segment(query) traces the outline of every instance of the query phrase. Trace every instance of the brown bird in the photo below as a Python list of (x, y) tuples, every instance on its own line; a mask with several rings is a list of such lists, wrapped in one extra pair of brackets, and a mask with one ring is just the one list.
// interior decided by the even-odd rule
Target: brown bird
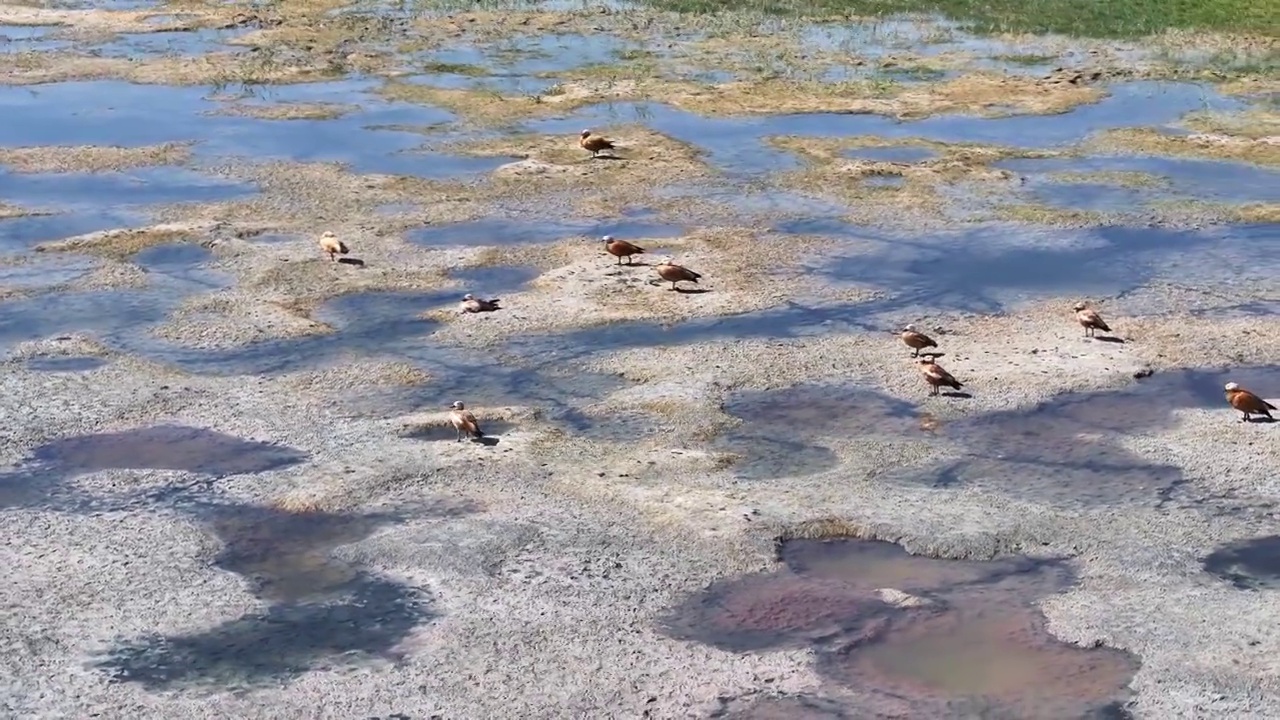
[(462, 298), (461, 305), (461, 313), (468, 313), (492, 312), (501, 309), (499, 306), (500, 298), (485, 299), (475, 298), (472, 294), (468, 293)]
[(455, 442), (460, 442), (465, 435), (474, 440), (483, 438), (484, 434), (480, 428), (476, 419), (472, 412), (466, 410), (464, 404), (460, 401), (455, 401), (451, 406), (452, 410), (449, 414), (449, 421), (458, 433)]
[(923, 358), (918, 361), (924, 378), (932, 389), (930, 395), (938, 395), (940, 386), (946, 386), (959, 391), (963, 385), (947, 371), (930, 358)]
[(328, 254), (331, 260), (336, 262), (336, 255), (346, 255), (349, 251), (347, 246), (337, 238), (332, 231), (325, 231), (321, 236), (319, 240), (319, 245), (324, 252)]
[(1248, 423), (1251, 419), (1251, 415), (1261, 415), (1266, 417), (1270, 420), (1274, 420), (1269, 411), (1278, 409), (1253, 393), (1240, 387), (1237, 383), (1229, 382), (1224, 387), (1226, 398), (1233, 407), (1243, 413), (1243, 421)]
[(581, 132), (579, 144), (582, 148), (591, 152), (593, 158), (598, 156), (600, 152), (607, 150), (612, 151), (616, 148), (613, 142), (599, 135), (593, 135), (591, 129), (586, 129)]
[(1076, 312), (1076, 317), (1081, 326), (1085, 328), (1085, 333), (1086, 337), (1095, 335), (1097, 330), (1101, 330), (1105, 332), (1111, 332), (1111, 328), (1107, 325), (1096, 311), (1087, 307), (1084, 303), (1077, 303), (1073, 308)]
[(918, 357), (921, 349), (932, 347), (938, 347), (936, 342), (928, 336), (916, 331), (914, 324), (909, 324), (904, 327), (900, 337), (906, 345), (914, 350), (912, 357)]
[(605, 235), (602, 239), (605, 244), (606, 251), (617, 258), (617, 264), (621, 266), (623, 257), (627, 257), (627, 264), (632, 264), (631, 256), (635, 254), (641, 254), (646, 253), (644, 249), (638, 246), (628, 242), (614, 239), (611, 235)]
[(655, 266), (655, 270), (661, 279), (672, 283), (671, 291), (676, 289), (676, 283), (683, 281), (690, 281), (697, 285), (701, 275), (682, 266), (674, 264), (670, 258), (665, 258), (662, 262)]

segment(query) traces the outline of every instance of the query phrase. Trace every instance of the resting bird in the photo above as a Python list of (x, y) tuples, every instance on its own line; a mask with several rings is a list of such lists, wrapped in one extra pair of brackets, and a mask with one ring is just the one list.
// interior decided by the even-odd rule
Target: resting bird
[(349, 252), (348, 248), (344, 243), (337, 239), (336, 235), (331, 231), (325, 231), (321, 236), (319, 240), (319, 244), (322, 250), (328, 254), (331, 260), (336, 262), (336, 255), (345, 255)]
[(475, 298), (472, 294), (468, 293), (462, 298), (461, 305), (461, 313), (468, 313), (492, 312), (501, 309), (498, 305), (500, 298), (484, 299)]
[(614, 239), (611, 235), (605, 235), (602, 239), (605, 244), (605, 248), (608, 253), (616, 257), (618, 266), (622, 264), (622, 258), (627, 257), (627, 264), (631, 264), (631, 256), (635, 254), (642, 254), (646, 251), (638, 246), (628, 242)]
[(456, 442), (460, 442), (465, 435), (473, 440), (483, 438), (484, 434), (480, 428), (476, 419), (472, 412), (466, 410), (464, 404), (460, 401), (455, 401), (451, 406), (452, 410), (449, 414), (449, 420), (457, 432)]
[(918, 357), (921, 349), (932, 347), (938, 347), (936, 342), (928, 336), (916, 331), (914, 324), (907, 324), (900, 336), (902, 340), (906, 345), (914, 350), (912, 357)]
[(932, 389), (930, 395), (938, 395), (940, 386), (946, 386), (959, 391), (963, 385), (953, 376), (930, 358), (919, 359), (923, 376)]
[(702, 275), (679, 265), (674, 264), (670, 258), (666, 258), (654, 268), (661, 279), (672, 283), (671, 291), (676, 289), (676, 283), (683, 281), (689, 281), (697, 284)]
[(591, 129), (586, 129), (581, 132), (579, 144), (582, 148), (591, 152), (593, 158), (598, 156), (600, 152), (607, 150), (611, 151), (615, 149), (613, 142), (599, 135), (593, 135)]
[(1084, 303), (1077, 303), (1073, 308), (1076, 312), (1076, 317), (1081, 326), (1085, 328), (1085, 333), (1086, 337), (1095, 335), (1097, 329), (1106, 332), (1111, 332), (1111, 328), (1107, 325), (1096, 311), (1087, 307)]
[(1249, 422), (1252, 415), (1261, 415), (1266, 417), (1270, 420), (1274, 420), (1269, 411), (1278, 409), (1253, 393), (1240, 387), (1237, 383), (1229, 382), (1224, 386), (1226, 398), (1233, 407), (1243, 413), (1243, 422)]

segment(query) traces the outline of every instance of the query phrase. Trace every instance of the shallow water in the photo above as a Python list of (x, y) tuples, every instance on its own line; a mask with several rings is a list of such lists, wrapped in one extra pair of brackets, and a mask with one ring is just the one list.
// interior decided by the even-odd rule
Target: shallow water
[(653, 221), (648, 211), (641, 210), (620, 218), (600, 220), (583, 220), (579, 221), (564, 219), (494, 217), (442, 225), (431, 225), (409, 232), (406, 237), (413, 242), (433, 247), (540, 244), (581, 236), (596, 241), (604, 235), (612, 235), (620, 239), (677, 237), (682, 233), (682, 227)]
[(1155, 278), (1176, 277), (1179, 283), (1213, 286), (1250, 285), (1264, 288), (1280, 267), (1280, 225), (1212, 226), (1191, 231), (1157, 227), (1106, 226), (1069, 230), (1000, 223), (972, 225), (960, 231), (940, 231), (924, 235), (887, 231), (826, 220), (817, 223), (780, 224), (777, 230), (812, 234), (843, 235), (876, 245), (880, 250), (826, 260), (812, 271), (835, 283), (851, 282), (889, 291), (890, 297), (862, 310), (868, 312), (928, 308), (932, 311), (1002, 312), (1026, 301), (1055, 295), (1112, 296), (1139, 288)]
[(834, 439), (879, 435), (903, 436), (922, 433), (921, 418), (912, 404), (857, 387), (812, 384), (767, 391), (750, 391), (733, 396), (724, 405), (725, 412), (743, 421), (714, 445), (739, 456), (734, 468), (735, 474), (744, 479), (773, 479), (818, 473), (838, 466), (838, 457), (823, 444)]
[[(156, 501), (180, 497), (188, 491), (207, 487), (212, 480), (231, 475), (265, 472), (298, 464), (306, 460), (309, 454), (290, 447), (240, 438), (204, 428), (173, 425), (159, 425), (128, 430), (64, 437), (36, 448), (18, 468), (0, 476), (0, 507), (37, 507), (77, 510), (105, 510), (151, 504)], [(175, 485), (158, 492), (148, 490), (132, 491), (126, 484), (123, 494), (116, 497), (100, 497), (69, 482), (77, 476), (109, 470), (160, 470), (185, 472), (206, 476), (189, 485)]]
[(425, 59), (430, 64), (483, 69), (490, 75), (506, 74), (527, 77), (576, 69), (586, 66), (615, 63), (624, 53), (638, 51), (642, 46), (608, 34), (565, 34), (550, 33), (533, 36), (512, 38), (483, 47), (464, 45), (449, 47), (426, 54)]
[(84, 210), (110, 206), (116, 209), (154, 204), (221, 201), (247, 196), (257, 191), (252, 184), (235, 182), (176, 167), (144, 167), (112, 172), (86, 173), (22, 173), (0, 170), (0, 192), (8, 202), (28, 207), (49, 207)]
[[(1120, 706), (1129, 696), (1128, 684), (1139, 664), (1131, 655), (1105, 647), (1086, 649), (1062, 643), (1049, 634), (1034, 602), (1069, 587), (1074, 578), (1061, 562), (1017, 557), (989, 562), (941, 560), (911, 555), (892, 543), (857, 540), (791, 540), (778, 547), (783, 567), (773, 572), (720, 581), (670, 611), (662, 627), (679, 639), (701, 642), (739, 653), (791, 648), (811, 650), (820, 675), (859, 692), (859, 710), (880, 713), (919, 713), (941, 718), (962, 709), (1031, 718), (1048, 709), (1054, 717), (1078, 717)], [(886, 589), (906, 593), (907, 605), (890, 603)]]
[(222, 689), (249, 689), (260, 686), (280, 686), (319, 666), (329, 668), (336, 664), (366, 665), (375, 660), (395, 661), (391, 650), (420, 625), (440, 616), (424, 592), (401, 584), (361, 575), (354, 589), (337, 600), (325, 602), (283, 602), (212, 627), (171, 635), (152, 634), (123, 642), (92, 663), (91, 667), (106, 673), (112, 682), (135, 682), (153, 690), (204, 684)]
[(26, 364), (27, 369), (44, 372), (83, 372), (93, 370), (107, 365), (106, 359), (92, 356), (37, 356), (27, 359)]
[(900, 121), (882, 115), (821, 113), (738, 117), (706, 117), (654, 103), (614, 103), (587, 107), (567, 117), (527, 122), (524, 127), (538, 133), (572, 134), (586, 127), (623, 122), (642, 122), (657, 131), (699, 147), (713, 166), (730, 173), (749, 175), (797, 168), (798, 160), (791, 154), (766, 146), (761, 140), (771, 136), (798, 135), (820, 137), (879, 136), (885, 138), (918, 138), (951, 143), (988, 143), (1026, 148), (1043, 148), (1072, 145), (1103, 129), (1167, 125), (1189, 112), (1208, 108), (1226, 110), (1242, 108), (1242, 102), (1220, 96), (1207, 87), (1189, 83), (1138, 81), (1112, 86), (1110, 95), (1097, 103), (1084, 105), (1066, 113), (1054, 115), (1021, 115), (992, 119), (969, 115), (940, 115), (913, 121)]
[[(1031, 178), (1028, 189), (1040, 200), (1053, 206), (1106, 212), (1126, 212), (1139, 209), (1151, 201), (1184, 198), (1210, 202), (1247, 203), (1280, 202), (1280, 172), (1245, 163), (1147, 156), (1093, 156), (1083, 158), (1014, 159), (996, 162), (992, 166), (1013, 171)], [(1152, 175), (1159, 183), (1152, 187), (1134, 188), (1107, 182), (1063, 182), (1054, 173), (1096, 173), (1100, 172), (1131, 172)]]
[[(338, 102), (358, 105), (360, 110), (332, 120), (270, 120), (215, 114), (223, 105), (209, 98), (208, 88), (130, 84), (122, 81), (91, 81), (56, 83), (28, 88), (0, 87), (0, 111), (9, 119), (1, 143), (13, 146), (42, 145), (110, 145), (139, 146), (170, 142), (194, 142), (197, 159), (232, 157), (307, 162), (344, 162), (360, 173), (418, 174), (438, 178), (454, 172), (486, 172), (497, 164), (492, 158), (459, 158), (439, 154), (402, 152), (420, 147), (426, 139), (420, 133), (381, 128), (392, 126), (432, 126), (454, 120), (454, 116), (444, 110), (384, 100), (370, 92), (378, 84), (363, 80), (343, 80), (326, 83), (277, 87), (261, 92), (258, 102)], [(164, 106), (167, 112), (157, 115), (150, 109)], [(83, 118), (92, 115), (94, 122), (85, 124)]]
[[(960, 443), (969, 457), (936, 467), (883, 476), (886, 481), (897, 480), (940, 487), (969, 485), (1063, 506), (1124, 504), (1128, 503), (1157, 504), (1167, 500), (1185, 482), (1180, 468), (1130, 451), (1119, 441), (1126, 435), (1173, 427), (1178, 421), (1176, 411), (1186, 409), (1214, 410), (1223, 424), (1237, 423), (1239, 416), (1226, 402), (1221, 388), (1232, 380), (1265, 396), (1280, 396), (1280, 365), (1221, 369), (1196, 369), (1158, 373), (1119, 390), (1064, 394), (1030, 408), (974, 416), (941, 426), (941, 434)], [(1270, 430), (1261, 424), (1248, 432)]]
[(1235, 587), (1242, 590), (1271, 590), (1280, 589), (1280, 537), (1274, 535), (1227, 543), (1217, 548), (1203, 560), (1204, 571), (1230, 582)]

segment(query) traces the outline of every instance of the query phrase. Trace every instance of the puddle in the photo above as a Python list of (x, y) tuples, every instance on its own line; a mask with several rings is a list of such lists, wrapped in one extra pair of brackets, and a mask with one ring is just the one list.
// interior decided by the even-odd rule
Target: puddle
[(933, 486), (968, 485), (1063, 506), (1138, 503), (1158, 504), (1167, 501), (1184, 481), (1180, 467), (1164, 465), (1126, 449), (1120, 440), (1126, 435), (1171, 427), (1178, 422), (1175, 412), (1184, 409), (1206, 409), (1218, 413), (1223, 424), (1235, 423), (1239, 416), (1226, 404), (1221, 387), (1230, 380), (1266, 395), (1280, 394), (1280, 365), (1219, 370), (1197, 369), (1158, 373), (1117, 391), (1063, 394), (1032, 408), (981, 415), (942, 425), (941, 434), (961, 444), (969, 458), (922, 471), (909, 471), (901, 477)]
[(26, 367), (30, 370), (46, 372), (83, 372), (93, 370), (104, 366), (108, 363), (104, 358), (91, 356), (37, 356), (29, 358), (26, 362)]
[(655, 222), (647, 219), (652, 216), (647, 210), (630, 217), (601, 220), (574, 221), (568, 220), (520, 219), (493, 217), (471, 221), (429, 226), (412, 231), (406, 236), (410, 241), (433, 247), (540, 244), (553, 242), (572, 237), (585, 237), (594, 241), (607, 234), (622, 238), (664, 238), (681, 236), (683, 229), (679, 226)]
[(921, 433), (921, 420), (912, 404), (859, 388), (821, 385), (799, 385), (779, 390), (742, 392), (725, 403), (724, 410), (744, 422), (714, 444), (740, 456), (733, 470), (742, 479), (772, 479), (813, 474), (836, 467), (839, 461), (836, 455), (820, 443), (825, 438), (843, 438), (885, 434), (896, 436)]
[(467, 291), (482, 297), (500, 296), (505, 293), (519, 292), (526, 285), (541, 274), (540, 270), (532, 266), (510, 265), (508, 266), (491, 266), (467, 268), (449, 271), (449, 276), (464, 284)]
[(74, 46), (74, 42), (53, 37), (57, 33), (64, 28), (57, 26), (0, 26), (0, 54), (10, 54), (34, 52), (46, 52), (70, 49)]
[(186, 57), (199, 56), (215, 52), (245, 52), (247, 48), (224, 44), (228, 40), (246, 34), (248, 29), (206, 29), (163, 31), (151, 33), (130, 33), (119, 35), (114, 41), (85, 49), (87, 54), (104, 57), (123, 58), (135, 58), (148, 55), (162, 55)]
[(666, 631), (678, 639), (700, 642), (737, 653), (803, 648), (812, 652), (820, 675), (859, 692), (859, 705), (845, 708), (894, 716), (900, 713), (945, 717), (962, 708), (978, 716), (1075, 717), (1119, 707), (1131, 695), (1128, 686), (1139, 664), (1134, 656), (1106, 647), (1087, 649), (1060, 642), (1049, 633), (1035, 602), (1069, 587), (1075, 578), (1061, 561), (1012, 557), (989, 562), (942, 560), (910, 555), (899, 546), (871, 540), (794, 540), (781, 543), (778, 555), (784, 566), (773, 572), (719, 581), (671, 611), (663, 623)]
[(1242, 590), (1261, 590), (1280, 589), (1280, 536), (1265, 536), (1226, 544), (1216, 549), (1204, 559), (1203, 566), (1206, 572), (1228, 581), (1235, 587)]
[(761, 138), (784, 135), (824, 137), (875, 136), (886, 138), (917, 138), (952, 143), (986, 143), (1027, 148), (1042, 148), (1077, 144), (1091, 134), (1105, 129), (1167, 125), (1189, 112), (1203, 109), (1232, 110), (1244, 107), (1242, 102), (1217, 95), (1207, 86), (1174, 82), (1138, 81), (1111, 86), (1111, 94), (1102, 100), (1058, 115), (1021, 115), (992, 119), (969, 115), (941, 115), (907, 122), (879, 115), (820, 113), (766, 116), (704, 117), (655, 103), (614, 103), (589, 107), (567, 117), (532, 121), (523, 126), (531, 132), (572, 135), (583, 128), (626, 122), (640, 122), (657, 131), (700, 148), (711, 164), (729, 173), (750, 175), (799, 168), (799, 160), (792, 154), (766, 146)]
[[(0, 507), (28, 506), (91, 507), (96, 503), (84, 491), (67, 486), (66, 481), (81, 475), (110, 470), (167, 470), (201, 474), (214, 479), (232, 475), (264, 472), (302, 463), (309, 455), (289, 447), (263, 442), (247, 440), (207, 429), (174, 425), (159, 425), (122, 431), (65, 437), (39, 447), (15, 470), (0, 476)], [(180, 493), (197, 486), (176, 486), (146, 499), (155, 500)], [(128, 497), (122, 506), (137, 501), (138, 497)]]
[[(1247, 163), (1141, 156), (1096, 156), (1084, 158), (1016, 159), (997, 162), (993, 166), (1030, 176), (1028, 188), (1040, 200), (1053, 206), (1108, 212), (1131, 212), (1154, 200), (1182, 197), (1208, 202), (1255, 203), (1280, 202), (1280, 173)], [(1050, 173), (1101, 173), (1105, 172), (1129, 172), (1150, 174), (1162, 182), (1159, 186), (1147, 188), (1128, 187), (1103, 180), (1096, 182), (1064, 182)]]
[(862, 147), (849, 149), (843, 155), (847, 158), (872, 162), (915, 163), (936, 159), (939, 155), (935, 150), (926, 147), (910, 146), (885, 146), (881, 147)]
[(184, 282), (198, 285), (213, 289), (229, 287), (235, 280), (229, 275), (202, 267), (213, 258), (212, 252), (206, 247), (190, 243), (177, 243), (151, 247), (134, 254), (130, 260), (149, 273), (157, 273)]
[(92, 668), (106, 672), (113, 682), (134, 682), (152, 690), (197, 685), (216, 686), (219, 690), (278, 685), (292, 680), (317, 667), (331, 668), (337, 664), (367, 665), (375, 660), (397, 661), (391, 650), (419, 626), (439, 616), (422, 592), (394, 582), (358, 575), (356, 587), (337, 601), (312, 603), (291, 602), (272, 605), (265, 610), (222, 623), (210, 629), (168, 636), (154, 634), (122, 642), (92, 664)]
[(1280, 225), (1223, 225), (1191, 230), (1114, 225), (1080, 229), (1059, 229), (1000, 223), (980, 224), (958, 232), (937, 231), (923, 236), (850, 225), (826, 219), (815, 222), (779, 223), (775, 230), (848, 237), (879, 246), (880, 250), (823, 261), (811, 271), (837, 284), (850, 282), (891, 291), (891, 298), (859, 309), (863, 313), (915, 310), (982, 312), (1004, 312), (1024, 302), (1055, 295), (1112, 296), (1139, 289), (1154, 279), (1173, 279), (1180, 283), (1213, 287), (1265, 286), (1280, 268)]
[(0, 265), (0, 287), (29, 289), (53, 286), (71, 282), (90, 272), (96, 263), (90, 258), (73, 256), (40, 258), (18, 264), (8, 265)]
[(135, 210), (122, 210), (101, 206), (94, 208), (36, 216), (0, 219), (0, 254), (20, 252), (35, 244), (103, 230), (143, 225), (148, 224), (145, 215)]
[(108, 204), (114, 207), (185, 202), (207, 202), (240, 198), (257, 191), (252, 185), (225, 180), (182, 168), (150, 167), (114, 172), (90, 173), (16, 173), (0, 169), (0, 192), (8, 201), (25, 206), (54, 206), (64, 208), (93, 208)]
[[(360, 111), (329, 120), (266, 120), (215, 114), (223, 105), (206, 97), (207, 89), (133, 84), (120, 81), (91, 81), (48, 84), (28, 88), (0, 87), (0, 108), (7, 120), (4, 145), (107, 145), (138, 146), (169, 142), (196, 142), (195, 155), (199, 160), (238, 157), (316, 162), (343, 162), (359, 173), (416, 174), (439, 178), (456, 168), (477, 173), (497, 162), (491, 158), (457, 158), (435, 154), (402, 152), (420, 147), (426, 138), (420, 133), (389, 129), (395, 126), (427, 127), (450, 122), (455, 118), (446, 111), (406, 103), (388, 102), (371, 93), (379, 84), (370, 80), (345, 80), (336, 82), (276, 87), (263, 91), (247, 104), (290, 102), (338, 102), (359, 105)], [(165, 107), (166, 112), (157, 116), (150, 108)]]
[(110, 344), (117, 344), (121, 338), (143, 333), (150, 327), (163, 321), (182, 298), (173, 293), (146, 292), (87, 291), (50, 293), (34, 297), (0, 302), (0, 349), (7, 349), (16, 343), (81, 332), (94, 336)]

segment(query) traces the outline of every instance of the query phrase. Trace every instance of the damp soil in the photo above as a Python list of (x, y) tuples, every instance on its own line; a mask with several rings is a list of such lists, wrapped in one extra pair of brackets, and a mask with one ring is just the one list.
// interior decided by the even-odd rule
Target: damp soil
[(786, 540), (779, 545), (780, 568), (776, 571), (720, 581), (672, 610), (663, 627), (676, 638), (704, 643), (735, 652), (757, 652), (784, 648), (809, 649), (818, 671), (830, 683), (858, 691), (860, 704), (842, 709), (884, 713), (927, 713), (935, 717), (949, 717), (962, 708), (996, 717), (1032, 717), (1048, 711), (1054, 717), (1086, 717), (1126, 703), (1138, 660), (1127, 653), (1102, 646), (1084, 648), (1059, 641), (1049, 633), (1035, 602), (1069, 587), (1074, 577), (1061, 561), (1013, 557), (987, 562), (937, 559), (912, 555), (896, 545), (876, 540)]
[(432, 225), (412, 231), (406, 236), (410, 241), (432, 247), (465, 246), (499, 246), (552, 243), (566, 238), (582, 236), (596, 241), (604, 235), (613, 235), (621, 239), (678, 237), (682, 231), (680, 227), (651, 220), (649, 210), (638, 209), (621, 218), (577, 222), (561, 219), (495, 217), (443, 225)]
[(64, 372), (68, 373), (85, 372), (101, 368), (107, 364), (107, 360), (101, 357), (87, 356), (37, 356), (29, 358), (26, 362), (26, 368), (42, 372)]

